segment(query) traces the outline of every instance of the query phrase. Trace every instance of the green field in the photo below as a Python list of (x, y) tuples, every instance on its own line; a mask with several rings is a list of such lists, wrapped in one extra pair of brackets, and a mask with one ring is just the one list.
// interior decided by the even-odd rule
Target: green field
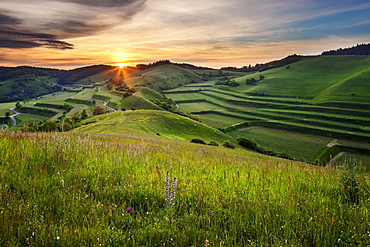
[(231, 125), (242, 122), (245, 122), (245, 119), (243, 119), (235, 117), (222, 115), (215, 113), (206, 113), (200, 115), (203, 122), (206, 124), (215, 128), (220, 128), (225, 127), (229, 125)]
[(263, 93), (267, 95), (273, 95), (297, 97), (303, 98), (312, 99), (314, 103), (329, 102), (368, 102), (370, 91), (369, 87), (362, 81), (368, 77), (370, 60), (370, 56), (319, 56), (317, 57), (305, 57), (299, 61), (290, 65), (290, 69), (282, 67), (265, 71), (260, 73), (265, 76), (265, 79), (257, 83), (257, 86), (248, 86), (244, 84), (246, 78), (253, 78), (258, 79), (259, 73), (250, 75), (236, 80), (241, 83), (241, 88), (238, 88), (238, 92), (248, 92)]
[(204, 124), (195, 121), (188, 118), (164, 111), (142, 110), (137, 110), (133, 111), (122, 111), (104, 115), (93, 117), (83, 121), (83, 123), (89, 123), (72, 131), (75, 132), (86, 132), (112, 134), (122, 134), (135, 136), (137, 135), (149, 137), (157, 136), (186, 141), (190, 141), (197, 138), (203, 140), (208, 143), (214, 141), (220, 145), (227, 141), (228, 141), (238, 146), (235, 140), (230, 136), (223, 133)]
[[(339, 241), (341, 246), (365, 246), (370, 242), (369, 229), (369, 196), (370, 181), (368, 176), (347, 175), (339, 170), (318, 167), (246, 152), (164, 139), (159, 137), (141, 138), (124, 135), (106, 135), (70, 133), (38, 133), (0, 132), (0, 198), (0, 246), (20, 246), (24, 245), (43, 246), (204, 246), (208, 244), (212, 246), (337, 246)], [(360, 184), (360, 187), (350, 187), (348, 181)]]
[(201, 102), (187, 103), (180, 103), (178, 104), (181, 110), (187, 112), (197, 112), (202, 111), (217, 110), (221, 110), (225, 109), (217, 105), (213, 104), (209, 102), (203, 102), (199, 101)]
[(309, 161), (322, 147), (329, 143), (333, 139), (326, 137), (322, 137), (318, 136), (301, 134), (282, 130), (265, 128), (261, 127), (252, 127), (238, 130), (228, 133), (232, 136), (238, 136), (247, 138), (253, 140), (258, 144), (264, 147), (267, 147), (279, 152), (286, 152), (293, 157), (295, 157), (300, 160)]
[[(307, 147), (305, 137), (315, 135), (319, 140), (336, 139), (340, 142), (351, 141), (350, 147), (363, 146), (362, 149), (370, 149), (368, 141), (370, 137), (370, 91), (366, 83), (369, 76), (370, 60), (369, 56), (307, 56), (289, 65), (254, 73), (211, 70), (191, 70), (169, 64), (142, 70), (133, 67), (122, 70), (115, 68), (88, 77), (73, 84), (68, 84), (66, 88), (77, 92), (64, 91), (42, 96), (28, 102), (22, 102), (26, 106), (32, 106), (37, 102), (59, 104), (64, 104), (67, 99), (75, 107), (67, 116), (74, 116), (80, 114), (83, 108), (87, 109), (88, 115), (92, 115), (93, 108), (91, 98), (94, 98), (99, 106), (103, 106), (102, 100), (109, 101), (109, 104), (118, 110), (123, 109), (161, 110), (166, 109), (188, 113), (198, 116), (203, 122), (211, 127), (220, 129), (233, 136), (237, 131), (244, 133), (244, 127), (255, 127), (254, 130), (269, 130), (246, 135), (253, 137), (259, 135), (262, 140), (274, 140), (270, 142), (262, 141), (264, 147), (289, 154), (302, 161), (310, 160), (316, 151), (325, 147), (325, 142), (306, 140), (313, 147)], [(129, 96), (122, 91), (110, 91), (104, 81), (110, 78), (123, 80), (126, 86), (133, 86)], [(235, 88), (223, 85), (215, 86), (214, 83), (225, 76), (241, 84)], [(185, 140), (190, 140), (165, 129), (165, 137)], [(0, 104), (0, 114), (5, 114), (15, 103)], [(246, 85), (246, 79), (257, 78), (256, 85)], [(285, 136), (277, 133), (290, 133)], [(62, 117), (59, 113), (54, 119)], [(148, 131), (153, 135), (158, 132)], [(85, 103), (90, 106), (81, 107)], [(191, 123), (187, 128), (192, 129)], [(261, 75), (265, 77), (259, 81)], [(110, 129), (114, 131), (115, 126)]]
[(23, 124), (30, 124), (31, 122), (36, 123), (40, 121), (42, 121), (48, 119), (47, 117), (38, 116), (25, 114), (19, 114), (15, 117), (17, 124), (18, 125), (9, 129), (12, 130), (21, 130), (23, 126)]
[[(326, 143), (321, 141), (310, 143), (315, 147), (307, 149), (305, 142), (301, 135), (313, 134), (324, 140), (336, 138), (344, 141), (348, 140), (352, 141), (352, 145), (364, 145), (366, 149), (370, 149), (368, 141), (370, 137), (370, 91), (366, 83), (370, 66), (370, 58), (366, 56), (320, 56), (316, 57), (302, 57), (300, 61), (290, 64), (289, 69), (282, 67), (234, 78), (241, 85), (237, 87), (220, 86), (202, 87), (204, 83), (200, 82), (198, 88), (196, 83), (169, 90), (165, 92), (167, 96), (178, 102), (180, 109), (196, 114), (206, 123), (215, 128), (235, 129), (234, 125), (245, 120), (240, 128), (247, 126), (259, 126), (255, 129), (275, 128), (277, 132), (286, 133), (293, 131), (298, 134), (289, 134), (289, 141), (296, 140), (294, 145), (280, 143), (284, 138), (269, 131), (255, 135), (261, 135), (261, 139), (271, 138), (272, 142), (263, 141), (264, 147), (279, 151), (284, 151), (303, 161), (310, 160), (316, 151), (324, 147)], [(262, 80), (257, 81), (256, 85), (246, 85), (245, 80), (252, 78), (259, 79), (260, 74), (266, 77)]]

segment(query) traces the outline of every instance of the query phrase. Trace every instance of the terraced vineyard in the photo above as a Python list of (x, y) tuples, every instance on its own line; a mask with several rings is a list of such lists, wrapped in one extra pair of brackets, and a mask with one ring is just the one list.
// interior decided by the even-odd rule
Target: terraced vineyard
[[(280, 149), (272, 132), (280, 132), (279, 142), (286, 142), (282, 149), (290, 154), (300, 160), (316, 163), (320, 160), (326, 160), (321, 157), (314, 157), (317, 152), (333, 139), (352, 140), (356, 142), (368, 144), (370, 139), (370, 108), (368, 104), (311, 104), (309, 100), (297, 98), (264, 96), (233, 92), (223, 88), (211, 87), (199, 89), (196, 85), (186, 86), (187, 90), (184, 94), (184, 87), (177, 91), (173, 90), (166, 92), (166, 96), (176, 101), (181, 110), (197, 115), (207, 124), (220, 129), (233, 136), (241, 136), (254, 139), (258, 143), (271, 148)], [(355, 152), (365, 156), (370, 154), (370, 147), (363, 149), (351, 148), (351, 152)], [(258, 127), (259, 131), (266, 134), (256, 135), (253, 127)], [(314, 143), (306, 140), (312, 140), (312, 135), (321, 140)], [(317, 146), (314, 148), (307, 148), (307, 144)], [(290, 134), (295, 132), (297, 140)], [(339, 147), (350, 148), (347, 144)]]

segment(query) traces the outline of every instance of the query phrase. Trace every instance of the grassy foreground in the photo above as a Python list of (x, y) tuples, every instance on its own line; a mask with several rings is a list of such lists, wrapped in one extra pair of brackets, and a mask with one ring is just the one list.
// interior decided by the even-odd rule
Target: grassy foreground
[[(335, 170), (312, 166), (241, 151), (154, 138), (146, 140), (113, 135), (41, 133), (0, 132), (0, 246), (197, 246), (297, 246), (365, 246), (370, 242), (369, 221), (370, 200), (369, 195), (369, 176), (348, 174)], [(167, 206), (169, 196), (173, 203)], [(167, 171), (169, 176), (166, 182)]]

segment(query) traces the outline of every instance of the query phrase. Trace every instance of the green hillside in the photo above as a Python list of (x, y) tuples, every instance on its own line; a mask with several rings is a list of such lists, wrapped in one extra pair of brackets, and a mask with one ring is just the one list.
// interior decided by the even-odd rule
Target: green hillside
[(136, 77), (132, 77), (125, 81), (128, 86), (145, 86), (153, 89), (157, 91), (161, 91), (164, 90), (178, 87), (187, 84), (201, 81), (201, 77), (190, 70), (173, 65), (163, 65), (156, 67), (152, 68), (141, 71)]
[[(365, 145), (365, 149), (359, 149), (354, 146), (355, 154), (364, 157), (370, 155), (370, 146), (368, 142), (370, 135), (370, 89), (369, 85), (370, 61), (370, 56), (318, 56), (316, 57), (300, 57), (300, 60), (285, 66), (254, 73), (232, 79), (241, 85), (235, 87), (220, 85), (214, 85), (215, 81), (196, 83), (165, 91), (165, 95), (177, 102), (180, 110), (194, 114), (200, 117), (203, 122), (213, 127), (218, 128), (235, 137), (240, 136), (250, 139), (267, 148), (278, 151), (283, 151), (300, 160), (316, 163), (323, 159), (317, 155), (332, 139), (349, 140)], [(358, 161), (363, 165), (368, 167), (369, 157)], [(351, 149), (346, 146), (343, 150)], [(338, 154), (334, 152), (332, 158)]]
[(236, 140), (225, 134), (204, 124), (195, 121), (188, 118), (164, 111), (142, 110), (137, 110), (135, 111), (122, 111), (94, 117), (88, 119), (81, 122), (87, 124), (73, 130), (73, 132), (85, 132), (96, 133), (117, 134), (121, 134), (133, 136), (137, 136), (137, 135), (150, 137), (157, 136), (186, 141), (190, 141), (193, 139), (201, 139), (208, 143), (213, 141), (221, 145), (227, 141), (237, 146)]
[[(27, 67), (23, 68), (0, 68), (1, 78), (9, 80), (1, 82), (2, 93), (6, 93), (19, 83), (20, 94), (29, 90), (40, 93), (35, 89), (40, 81), (50, 86), (57, 86), (56, 81), (67, 84), (64, 91), (41, 96), (29, 102), (23, 102), (23, 106), (32, 107), (37, 103), (57, 104), (62, 105), (67, 102), (75, 107), (64, 115), (69, 117), (80, 116), (83, 108), (90, 117), (94, 109), (93, 100), (106, 111), (112, 111), (111, 106), (116, 110), (166, 110), (194, 118), (200, 118), (203, 123), (220, 130), (231, 136), (248, 138), (268, 149), (287, 153), (297, 159), (317, 164), (322, 158), (318, 156), (334, 138), (340, 141), (351, 141), (365, 147), (360, 149), (353, 145), (341, 146), (341, 150), (348, 152), (357, 151), (354, 155), (369, 156), (370, 150), (368, 143), (370, 136), (370, 89), (368, 85), (370, 73), (370, 56), (359, 56), (338, 55), (334, 56), (292, 56), (260, 66), (237, 68), (227, 67), (221, 70), (215, 70), (182, 64), (174, 64), (167, 61), (135, 67), (121, 68), (101, 65), (86, 67), (68, 71), (51, 70)], [(151, 123), (144, 127), (135, 127), (136, 122), (132, 121), (132, 130), (144, 130), (144, 134), (151, 134), (188, 141), (195, 138), (203, 139), (208, 143), (215, 138), (207, 138), (208, 132), (196, 129), (193, 133), (184, 135), (185, 131), (180, 129), (170, 132), (171, 128), (177, 128), (178, 123), (160, 123), (167, 127), (160, 128), (158, 124)], [(16, 117), (18, 126), (11, 130), (20, 130), (24, 124), (38, 123), (39, 117), (22, 114)], [(0, 113), (4, 116), (14, 105), (0, 104)], [(60, 124), (65, 116), (60, 112), (50, 120), (58, 120)], [(110, 132), (121, 131), (121, 126), (111, 125)], [(220, 81), (233, 82), (234, 86), (218, 85)], [(183, 129), (191, 129), (192, 123), (187, 121)], [(365, 158), (360, 163), (367, 163), (369, 159)], [(41, 85), (40, 90), (48, 88)], [(150, 111), (145, 113), (151, 115)]]
[(62, 90), (62, 87), (53, 83), (49, 81), (47, 76), (43, 76), (39, 77), (32, 74), (24, 74), (22, 75), (16, 76), (8, 80), (0, 81), (0, 102), (22, 101), (26, 99), (30, 100), (39, 96)]
[[(257, 73), (236, 79), (242, 86), (232, 89), (239, 92), (250, 93), (255, 93), (275, 96), (294, 97), (298, 97), (312, 100), (313, 103), (337, 102), (346, 102), (369, 103), (370, 93), (369, 79), (370, 60), (370, 56), (319, 56), (315, 57), (302, 57), (300, 61), (290, 64), (288, 68), (284, 67), (277, 68)], [(252, 78), (259, 79), (260, 74), (266, 77), (262, 80), (257, 82), (257, 85), (246, 85), (245, 80)]]

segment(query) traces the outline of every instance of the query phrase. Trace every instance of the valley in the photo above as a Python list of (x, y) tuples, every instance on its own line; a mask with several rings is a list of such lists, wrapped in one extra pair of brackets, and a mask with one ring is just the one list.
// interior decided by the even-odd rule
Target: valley
[[(253, 67), (215, 69), (172, 63), (166, 60), (135, 67), (93, 66), (67, 71), (60, 71), (25, 68), (7, 68), (2, 85), (0, 109), (0, 246), (67, 246), (211, 246), (289, 246), (364, 246), (370, 241), (368, 229), (369, 222), (370, 118), (369, 56), (290, 56), (285, 59)], [(41, 82), (60, 90), (43, 92)], [(21, 85), (37, 90), (24, 96)], [(17, 102), (8, 100), (26, 96)], [(33, 81), (40, 86), (32, 88)]]
[[(370, 170), (370, 104), (369, 100), (370, 90), (367, 81), (370, 65), (369, 56), (313, 56), (301, 57), (288, 65), (257, 72), (241, 72), (203, 68), (196, 68), (189, 69), (164, 61), (143, 70), (131, 67), (122, 70), (115, 67), (98, 67), (95, 73), (93, 67), (87, 67), (85, 72), (81, 69), (76, 70), (82, 79), (76, 83), (63, 85), (64, 90), (22, 102), (24, 107), (36, 108), (36, 110), (45, 109), (55, 113), (27, 114), (18, 114), (14, 117), (18, 124), (14, 127), (10, 126), (10, 130), (21, 130), (25, 124), (38, 124), (46, 116), (55, 121), (67, 117), (81, 116), (82, 109), (91, 117), (95, 106), (101, 106), (108, 112), (127, 110), (127, 113), (113, 115), (109, 118), (93, 117), (82, 121), (83, 124), (96, 121), (103, 125), (107, 122), (117, 118), (123, 127), (130, 122), (121, 121), (124, 115), (134, 116), (135, 121), (152, 117), (156, 114), (164, 114), (156, 111), (170, 110), (169, 115), (180, 111), (182, 116), (190, 114), (214, 131), (228, 134), (224, 141), (217, 140), (219, 144), (227, 140), (237, 145), (236, 137), (248, 138), (262, 147), (287, 154), (294, 159), (314, 164), (325, 165), (337, 155), (345, 153), (344, 157), (350, 159), (355, 156), (361, 157), (357, 161)], [(209, 142), (213, 139), (206, 136), (203, 130), (195, 128), (191, 123), (184, 123), (176, 118), (170, 117), (174, 120), (167, 129), (184, 129), (176, 134), (160, 130), (163, 128), (130, 125), (130, 129), (135, 129), (155, 135), (186, 141), (199, 138)], [(106, 133), (126, 133), (125, 128), (117, 126), (102, 131)], [(11, 108), (15, 107), (14, 103), (0, 103), (0, 110), (4, 115)], [(219, 80), (234, 81), (239, 86), (216, 85)], [(90, 126), (89, 131), (100, 133), (99, 127), (95, 124)], [(71, 105), (69, 110), (57, 109), (55, 105)], [(326, 146), (334, 139), (341, 140), (335, 146)], [(187, 136), (180, 133), (186, 133), (186, 129), (193, 129), (194, 134)], [(112, 85), (121, 85), (119, 90), (111, 90)], [(64, 84), (72, 76), (63, 75)]]

